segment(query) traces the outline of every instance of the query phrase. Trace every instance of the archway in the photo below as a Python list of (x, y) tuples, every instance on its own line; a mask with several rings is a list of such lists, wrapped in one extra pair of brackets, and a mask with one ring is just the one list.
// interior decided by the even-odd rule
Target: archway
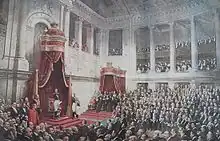
[(39, 22), (39, 23), (36, 24), (34, 30), (33, 44), (33, 48), (29, 48), (26, 52), (25, 56), (29, 63), (29, 70), (32, 71), (36, 69), (39, 64), (40, 52), (40, 42), (41, 36), (45, 30), (45, 29), (49, 27), (44, 23)]
[(39, 46), (39, 36), (45, 29), (45, 27), (50, 28), (50, 23), (54, 22), (55, 21), (51, 15), (43, 12), (41, 11), (36, 11), (34, 12), (29, 14), (29, 15), (25, 21), (23, 22), (20, 34), (20, 46), (19, 55), (20, 57), (25, 59), (28, 60), (29, 64), (29, 70), (33, 70), (36, 67), (35, 63), (33, 59), (36, 57), (40, 57), (38, 56), (33, 56), (33, 52), (38, 50), (34, 50), (37, 49)]

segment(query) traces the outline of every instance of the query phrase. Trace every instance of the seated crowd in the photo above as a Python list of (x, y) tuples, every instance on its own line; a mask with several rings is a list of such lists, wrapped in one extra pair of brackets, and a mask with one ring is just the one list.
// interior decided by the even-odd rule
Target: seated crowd
[(170, 49), (170, 45), (162, 44), (164, 45), (156, 45), (155, 51), (165, 51)]
[(214, 44), (216, 41), (215, 37), (210, 37), (207, 39), (199, 40), (198, 43), (198, 47), (209, 44)]
[(180, 42), (176, 43), (176, 49), (183, 48), (190, 48), (191, 46), (191, 42), (187, 42), (189, 41), (185, 42)]
[(156, 72), (168, 72), (170, 69), (170, 64), (169, 64), (165, 62), (158, 62), (157, 64), (156, 62), (155, 70), (156, 68)]
[(150, 47), (145, 47), (147, 48), (137, 48), (137, 53), (149, 53), (150, 51)]
[[(200, 59), (198, 65), (198, 70), (202, 71), (206, 71), (215, 70), (216, 68), (216, 58), (207, 58), (205, 59)], [(179, 72), (189, 72), (191, 69), (191, 60), (180, 60), (176, 62), (176, 71)], [(155, 68), (156, 68), (156, 72), (167, 72), (171, 69), (170, 68), (169, 64), (165, 62), (157, 62)], [(146, 73), (150, 71), (150, 62), (149, 62), (145, 64), (140, 64), (142, 63), (137, 64), (137, 73)]]
[(120, 48), (109, 48), (108, 53), (111, 57), (112, 56), (122, 55), (122, 51), (124, 51)]
[(203, 71), (207, 71), (216, 69), (216, 64), (217, 66), (216, 62), (216, 58), (209, 58), (200, 60), (199, 61), (198, 69)]
[[(159, 141), (160, 140), (166, 140), (170, 141), (174, 140), (179, 141), (183, 140), (186, 141), (216, 141), (220, 140), (220, 123), (219, 125), (220, 113), (219, 105), (220, 101), (219, 90), (212, 88), (204, 88), (200, 87), (197, 89), (187, 87), (183, 88), (178, 87), (173, 90), (160, 88), (154, 91), (143, 89), (139, 89), (135, 91), (127, 93), (123, 99), (120, 104), (120, 111), (123, 116), (126, 120), (128, 126), (126, 129), (125, 139), (127, 134), (134, 135), (137, 141), (148, 140), (146, 139)], [(154, 131), (159, 130), (155, 133), (151, 133), (148, 131)]]
[(176, 64), (176, 71), (179, 72), (188, 72), (191, 68), (191, 61), (189, 60), (181, 60), (183, 61), (178, 61)]
[(150, 69), (150, 62), (146, 62), (146, 64), (140, 64), (142, 63), (137, 64), (137, 73), (145, 73), (149, 71)]
[[(113, 120), (108, 122), (108, 124), (100, 132), (113, 140), (122, 141), (173, 141), (171, 140), (180, 141), (216, 141), (220, 140), (220, 126), (219, 122), (220, 116), (220, 111), (219, 107), (220, 99), (219, 90), (214, 88), (208, 88), (199, 86), (198, 89), (187, 87), (180, 86), (173, 89), (166, 88), (160, 87), (154, 91), (145, 89), (146, 88), (142, 87), (134, 91), (127, 92), (124, 97), (120, 97), (120, 101), (113, 113), (114, 117), (114, 124)], [(107, 130), (109, 132), (103, 132)]]
[(98, 111), (113, 111), (113, 118), (104, 123), (97, 122), (95, 125), (87, 125), (86, 121), (84, 120), (81, 126), (64, 129), (61, 127), (52, 127), (44, 123), (35, 124), (29, 121), (28, 115), (29, 107), (29, 103), (27, 98), (18, 103), (13, 102), (12, 105), (7, 105), (2, 99), (0, 102), (0, 140), (15, 141), (97, 141), (167, 141), (216, 141), (220, 140), (220, 110), (219, 106), (220, 100), (220, 94), (218, 89), (202, 87), (195, 88), (185, 87), (176, 87), (172, 90), (168, 88), (160, 87), (154, 91), (141, 87), (136, 90), (127, 92), (124, 96), (118, 95), (114, 92), (101, 94), (95, 97), (94, 101), (89, 108)]

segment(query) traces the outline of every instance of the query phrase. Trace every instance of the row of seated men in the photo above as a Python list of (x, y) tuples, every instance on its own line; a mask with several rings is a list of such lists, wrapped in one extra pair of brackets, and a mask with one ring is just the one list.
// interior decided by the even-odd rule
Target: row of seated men
[(122, 99), (121, 97), (114, 111), (116, 117), (105, 124), (98, 123), (94, 125), (88, 125), (84, 120), (81, 127), (75, 127), (67, 129), (63, 129), (60, 127), (49, 127), (44, 123), (42, 123), (35, 125), (27, 120), (20, 118), (23, 114), (19, 113), (20, 116), (16, 117), (11, 111), (15, 109), (21, 109), (28, 106), (28, 100), (24, 100), (20, 103), (15, 103), (11, 105), (8, 105), (2, 102), (0, 104), (0, 140), (25, 141), (48, 141), (52, 140), (59, 141), (70, 141), (74, 140), (87, 141), (152, 141), (170, 141), (175, 140), (179, 141), (183, 140), (190, 141), (220, 141), (220, 125), (219, 127), (220, 119), (220, 95), (219, 90), (214, 88), (200, 87), (196, 89), (188, 87), (177, 87), (176, 89), (172, 90), (166, 88), (162, 88), (155, 91), (148, 90), (144, 88), (140, 88), (136, 90), (127, 92)]
[[(198, 43), (198, 47), (204, 46), (211, 47), (215, 47), (215, 38), (213, 37), (208, 39), (203, 40), (199, 40)], [(185, 41), (187, 42), (180, 42), (176, 43), (176, 49), (179, 48), (190, 48), (191, 46), (191, 42)], [(155, 51), (166, 51), (170, 49), (170, 45), (166, 44), (161, 44), (163, 45), (156, 45)], [(150, 50), (150, 47), (147, 47), (143, 48), (137, 48), (137, 52), (139, 53), (144, 52), (144, 53), (148, 52), (149, 54)]]
[(89, 105), (89, 109), (92, 110), (96, 110), (96, 112), (104, 111), (108, 112), (112, 112), (115, 108), (118, 103), (120, 99), (120, 96), (114, 92), (109, 92), (111, 93), (105, 92), (102, 94), (100, 94), (95, 97), (92, 99), (90, 104)]
[[(216, 58), (209, 58), (205, 59), (199, 60), (198, 69), (202, 71), (207, 71), (216, 69)], [(178, 61), (176, 64), (176, 71), (179, 72), (185, 72), (190, 71), (191, 67), (191, 61), (189, 60), (181, 60), (183, 61)], [(155, 69), (156, 67), (156, 72), (168, 72), (170, 69), (170, 64), (165, 62), (158, 62), (157, 64), (156, 62)], [(140, 73), (148, 73), (146, 72), (150, 71), (150, 63), (148, 62), (149, 63), (141, 64), (143, 63), (137, 64), (137, 72)]]

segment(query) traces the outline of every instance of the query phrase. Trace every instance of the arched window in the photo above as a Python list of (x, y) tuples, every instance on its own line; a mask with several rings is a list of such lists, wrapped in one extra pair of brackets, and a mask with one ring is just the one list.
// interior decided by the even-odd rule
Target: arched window
[(34, 41), (33, 48), (30, 48), (30, 50), (27, 50), (26, 55), (26, 57), (29, 63), (29, 70), (32, 71), (36, 69), (38, 65), (40, 60), (39, 61), (40, 57), (40, 40), (41, 36), (46, 29), (48, 28), (46, 24), (42, 23), (38, 23), (35, 25), (34, 34)]

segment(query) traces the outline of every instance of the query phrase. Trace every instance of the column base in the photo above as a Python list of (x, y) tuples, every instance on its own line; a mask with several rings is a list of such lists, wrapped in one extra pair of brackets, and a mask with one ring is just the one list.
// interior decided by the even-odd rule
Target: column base
[(200, 84), (198, 81), (194, 80), (193, 79), (190, 83), (191, 88), (196, 89), (197, 89)]
[[(15, 60), (14, 58), (10, 58), (10, 59), (5, 57), (5, 59), (4, 57), (1, 61), (0, 59), (0, 69), (6, 69), (11, 70), (15, 67), (16, 63), (15, 65)], [(18, 68), (15, 68), (15, 69), (23, 71), (29, 71), (29, 62), (24, 58), (17, 58), (18, 64), (17, 63)]]
[[(126, 90), (132, 90), (133, 92), (133, 90), (137, 89), (137, 83), (134, 79), (133, 81), (134, 76), (133, 78), (131, 74), (129, 78), (128, 76), (126, 79)], [(128, 75), (129, 75), (129, 74), (128, 73)]]
[(156, 89), (156, 83), (154, 82), (148, 82), (148, 88), (152, 90), (153, 91), (157, 90)]
[(28, 60), (27, 60), (24, 58), (19, 58), (18, 61), (18, 70), (23, 71), (29, 71), (29, 64)]
[(154, 70), (150, 70), (149, 73), (151, 74), (155, 74), (157, 72)]
[(171, 90), (173, 90), (175, 87), (175, 82), (170, 81), (169, 83), (168, 81), (168, 85)]
[(172, 74), (177, 72), (175, 71), (177, 70), (171, 70), (167, 73), (172, 73)]
[(14, 58), (10, 58), (10, 61), (8, 57), (6, 57), (1, 60), (0, 61), (0, 69), (3, 69), (12, 70), (14, 65)]
[(194, 73), (199, 71), (198, 68), (192, 68), (188, 71)]

